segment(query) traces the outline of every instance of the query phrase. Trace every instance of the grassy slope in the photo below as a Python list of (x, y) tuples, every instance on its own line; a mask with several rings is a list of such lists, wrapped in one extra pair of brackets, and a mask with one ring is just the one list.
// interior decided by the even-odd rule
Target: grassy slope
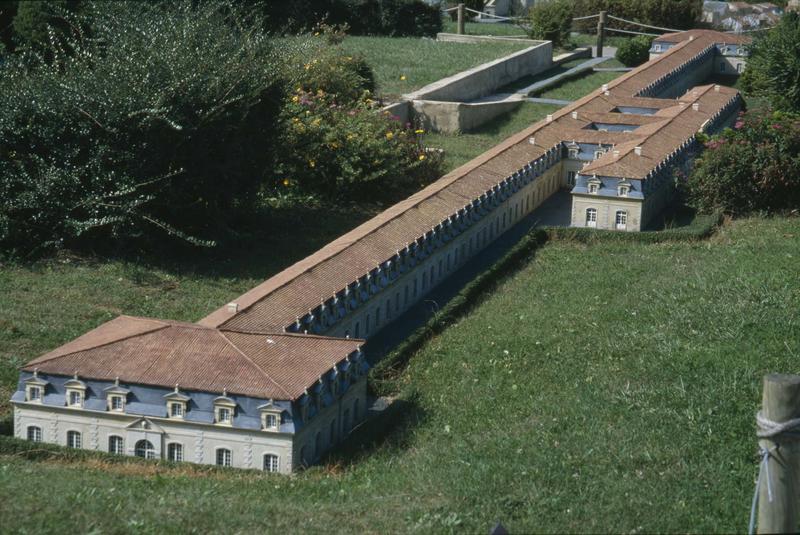
[(568, 79), (562, 83), (531, 96), (542, 98), (547, 98), (571, 100), (576, 100), (582, 96), (587, 94), (624, 73), (618, 72), (588, 72), (590, 73)]
[[(364, 55), (374, 70), (378, 87), (378, 92), (382, 97), (391, 99), (419, 88), (445, 77), (526, 48), (527, 45), (506, 42), (470, 44), (463, 43), (439, 42), (429, 39), (407, 38), (389, 38), (348, 36), (342, 45), (352, 53)], [(401, 80), (401, 76), (405, 76), (405, 80)]]
[[(753, 423), (762, 373), (775, 370), (794, 372), (800, 348), (800, 295), (796, 255), (800, 247), (800, 220), (739, 220), (708, 242), (652, 245), (602, 243), (589, 246), (553, 242), (466, 317), (430, 343), (413, 359), (397, 386), (412, 406), (407, 420), (385, 443), (353, 465), (312, 469), (291, 479), (236, 472), (202, 474), (133, 464), (105, 467), (99, 463), (32, 462), (16, 456), (0, 456), (0, 524), (33, 531), (40, 528), (162, 531), (211, 530), (441, 531), (457, 526), (482, 533), (498, 518), (514, 532), (539, 531), (739, 531), (745, 526), (755, 469)], [(48, 501), (41, 500), (42, 488), (48, 488)]]

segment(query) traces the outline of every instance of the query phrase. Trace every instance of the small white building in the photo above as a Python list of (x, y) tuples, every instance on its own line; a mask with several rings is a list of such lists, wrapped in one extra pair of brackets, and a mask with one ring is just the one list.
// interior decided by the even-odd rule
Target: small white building
[(24, 367), (12, 399), (15, 435), (19, 438), (117, 454), (287, 473), (312, 463), (347, 436), (366, 414), (366, 362), (360, 350), (361, 340), (281, 333), (275, 334), (214, 329), (188, 323), (121, 316), (36, 359)]

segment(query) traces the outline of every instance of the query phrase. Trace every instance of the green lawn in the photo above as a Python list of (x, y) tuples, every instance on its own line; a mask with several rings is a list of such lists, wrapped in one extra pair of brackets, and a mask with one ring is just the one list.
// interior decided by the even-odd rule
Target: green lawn
[(613, 80), (624, 73), (618, 72), (590, 72), (568, 79), (557, 85), (531, 96), (546, 98), (572, 100), (576, 100), (607, 83)]
[(354, 54), (362, 54), (373, 68), (378, 86), (378, 92), (383, 98), (392, 99), (446, 77), (526, 48), (529, 44), (508, 42), (479, 43), (475, 44), (446, 42), (440, 42), (430, 39), (347, 36), (343, 43), (344, 48)]
[(468, 133), (454, 134), (431, 133), (426, 135), (425, 140), (427, 146), (444, 149), (445, 153), (445, 167), (447, 171), (451, 170), (463, 164), (496, 145), (508, 137), (541, 119), (559, 108), (557, 106), (529, 103), (525, 102), (515, 111), (495, 119), (476, 130)]
[[(728, 532), (745, 530), (756, 468), (754, 424), (762, 374), (773, 371), (795, 372), (800, 351), (800, 288), (797, 284), (800, 219), (740, 219), (706, 242), (657, 244), (552, 242), (541, 248), (526, 266), (498, 286), (484, 301), (416, 354), (394, 386), (407, 405), (406, 416), (384, 442), (354, 457), (346, 457), (288, 479), (238, 471), (207, 471), (132, 462), (29, 460), (23, 455), (0, 454), (0, 525), (15, 531), (185, 532), (189, 531), (462, 532), (484, 533), (499, 519), (512, 532)], [(26, 301), (12, 301), (9, 317), (35, 317), (63, 304), (50, 288), (31, 283)], [(172, 299), (190, 303), (185, 309), (203, 309), (202, 301), (179, 288)], [(124, 307), (150, 309), (137, 290)], [(162, 297), (156, 311), (180, 312)], [(51, 335), (36, 330), (24, 336), (40, 339)], [(61, 316), (82, 313), (77, 305)]]

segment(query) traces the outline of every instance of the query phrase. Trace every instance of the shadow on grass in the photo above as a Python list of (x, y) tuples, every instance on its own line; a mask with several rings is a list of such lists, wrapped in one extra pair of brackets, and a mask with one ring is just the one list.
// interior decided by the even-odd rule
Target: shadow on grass
[(322, 463), (329, 466), (335, 466), (346, 467), (354, 465), (373, 454), (380, 449), (404, 449), (407, 445), (411, 430), (426, 421), (426, 413), (417, 402), (416, 396), (412, 396), (408, 399), (395, 399), (383, 410), (371, 416), (360, 425), (340, 444), (322, 459)]

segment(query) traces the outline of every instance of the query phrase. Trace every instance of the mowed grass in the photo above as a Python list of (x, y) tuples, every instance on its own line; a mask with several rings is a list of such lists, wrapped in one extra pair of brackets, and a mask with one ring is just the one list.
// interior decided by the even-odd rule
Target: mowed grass
[(570, 100), (576, 100), (599, 88), (604, 84), (609, 82), (625, 73), (611, 71), (601, 72), (596, 72), (588, 71), (587, 73), (568, 79), (557, 85), (532, 95), (539, 98), (546, 98)]
[(532, 45), (525, 43), (501, 42), (479, 43), (475, 44), (467, 43), (439, 42), (432, 39), (347, 36), (343, 43), (344, 48), (352, 53), (364, 55), (375, 72), (378, 94), (382, 97), (390, 100), (451, 75), (524, 49)]
[(642, 244), (549, 242), (523, 268), (498, 286), (491, 295), (414, 356), (396, 384), (399, 398), (408, 404), (406, 417), (381, 444), (355, 458), (336, 459), (289, 479), (239, 471), (208, 472), (97, 462), (30, 461), (19, 455), (0, 455), (0, 525), (15, 531), (49, 530), (166, 532), (251, 531), (288, 532), (486, 532), (498, 519), (512, 532), (728, 532), (745, 530), (756, 470), (754, 424), (763, 373), (797, 372), (800, 350), (799, 219), (744, 219), (725, 227), (711, 240), (695, 243)]
[(557, 106), (524, 102), (513, 112), (501, 116), (470, 132), (457, 134), (431, 133), (425, 135), (425, 144), (431, 147), (444, 149), (445, 153), (445, 169), (449, 171), (465, 163), (498, 144), (510, 136), (526, 128), (560, 107)]
[[(514, 23), (506, 22), (493, 23), (465, 22), (465, 33), (469, 35), (480, 35), (510, 37), (527, 37), (527, 28), (518, 25)], [(450, 33), (457, 33), (457, 22), (446, 16), (443, 20), (443, 32)]]

